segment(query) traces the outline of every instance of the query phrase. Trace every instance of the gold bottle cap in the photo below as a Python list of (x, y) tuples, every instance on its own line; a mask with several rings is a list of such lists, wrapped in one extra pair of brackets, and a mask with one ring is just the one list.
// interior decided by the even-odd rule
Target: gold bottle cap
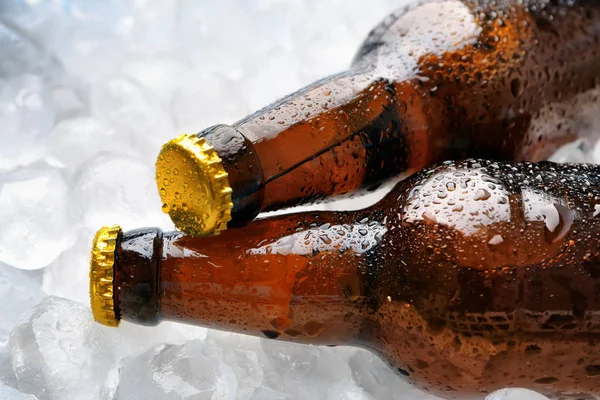
[(229, 184), (228, 175), (223, 166), (220, 158), (212, 146), (202, 138), (195, 135), (184, 134), (166, 143), (162, 148), (156, 163), (156, 180), (159, 192), (163, 205), (163, 212), (168, 213), (177, 228), (192, 236), (207, 236), (219, 234), (222, 230), (226, 229), (227, 222), (231, 220), (231, 209), (233, 205), (231, 198), (232, 189)]
[(121, 228), (117, 225), (114, 226), (104, 227), (97, 232), (92, 245), (90, 269), (90, 298), (92, 311), (95, 321), (107, 326), (116, 327), (119, 325), (119, 321), (116, 317), (114, 295), (114, 264), (115, 258), (116, 240)]

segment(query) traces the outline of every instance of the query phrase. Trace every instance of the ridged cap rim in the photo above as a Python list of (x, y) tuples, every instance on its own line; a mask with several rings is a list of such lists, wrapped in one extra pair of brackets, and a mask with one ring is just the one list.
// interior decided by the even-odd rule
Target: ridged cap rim
[(206, 236), (215, 235), (226, 229), (228, 223), (231, 219), (231, 209), (233, 205), (231, 196), (232, 190), (229, 183), (228, 176), (216, 151), (204, 138), (194, 135), (184, 134), (167, 142), (162, 148), (156, 163), (156, 181), (162, 203), (163, 212), (167, 213), (178, 229), (192, 236)]
[(92, 244), (90, 270), (90, 299), (93, 316), (96, 322), (111, 327), (116, 327), (120, 324), (116, 316), (114, 294), (114, 269), (116, 242), (121, 229), (118, 225), (109, 226), (103, 227), (97, 231)]

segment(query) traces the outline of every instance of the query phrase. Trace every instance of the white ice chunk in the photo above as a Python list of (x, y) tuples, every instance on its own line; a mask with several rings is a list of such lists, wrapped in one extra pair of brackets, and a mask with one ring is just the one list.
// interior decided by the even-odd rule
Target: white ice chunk
[(49, 295), (67, 298), (85, 304), (89, 303), (89, 274), (90, 252), (93, 236), (92, 231), (81, 232), (76, 244), (64, 252), (51, 264), (43, 270), (43, 290)]
[(336, 383), (336, 384), (329, 388), (327, 395), (327, 400), (374, 400), (374, 398), (367, 393), (362, 389), (356, 386), (352, 380), (346, 379)]
[(565, 145), (558, 149), (549, 159), (549, 161), (560, 163), (571, 163), (594, 162), (594, 157), (593, 146), (588, 141), (578, 140)]
[(83, 221), (87, 229), (94, 232), (102, 225), (119, 224), (126, 230), (146, 226), (158, 226), (168, 228), (173, 226), (166, 215), (162, 213), (160, 200), (154, 178), (154, 164), (144, 162), (136, 157), (114, 153), (103, 153), (96, 156), (81, 166), (74, 176), (73, 193), (76, 206), (83, 215)]
[(115, 128), (101, 120), (88, 117), (80, 117), (62, 121), (55, 126), (49, 138), (48, 145), (51, 155), (55, 157), (63, 163), (69, 170), (73, 171), (84, 162), (100, 152), (113, 150), (124, 152), (128, 150), (128, 143), (119, 136)]
[(373, 354), (365, 350), (357, 349), (355, 353), (349, 358), (349, 364), (352, 370), (352, 376), (357, 385), (362, 388), (375, 399), (408, 400), (442, 400), (437, 397), (426, 393), (410, 385), (408, 381), (400, 376), (389, 368), (383, 361)]
[(12, 362), (11, 358), (10, 347), (6, 344), (0, 346), (0, 386), (4, 385), (12, 387), (17, 387), (18, 383), (12, 367)]
[(220, 73), (191, 74), (175, 88), (170, 107), (178, 132), (195, 132), (209, 126), (221, 123), (230, 124), (240, 119), (251, 110), (246, 105), (245, 98), (239, 84), (235, 83)]
[(485, 400), (548, 400), (548, 398), (536, 392), (527, 389), (515, 388), (514, 389), (505, 389), (499, 390), (487, 396)]
[[(25, 37), (24, 32), (17, 26), (6, 21), (0, 21), (0, 49), (2, 49), (2, 56), (0, 59), (0, 79), (4, 79), (26, 73), (36, 73), (49, 70), (49, 61), (48, 57), (31, 39), (31, 37)], [(3, 5), (0, 5), (0, 12), (3, 12)]]
[(33, 395), (24, 393), (12, 387), (4, 385), (0, 383), (0, 399), (7, 400), (37, 400), (37, 397)]
[[(274, 98), (280, 98), (302, 87), (299, 70), (298, 59), (294, 57), (293, 53), (280, 48), (274, 48), (265, 54), (263, 61), (257, 59), (252, 62), (248, 62), (244, 67), (244, 79), (237, 84), (242, 88), (245, 97), (248, 99), (248, 103), (252, 109), (259, 109), (273, 102)], [(262, 88), (272, 85), (276, 89), (273, 91), (265, 92)], [(285, 74), (280, 72), (285, 70)]]
[[(0, 138), (0, 171), (12, 169), (16, 166), (30, 163), (43, 155), (42, 142), (51, 131), (54, 120), (54, 113), (49, 92), (43, 81), (39, 76), (31, 75), (21, 75), (3, 82), (0, 75), (0, 124), (2, 131)], [(3, 53), (2, 59), (6, 58)]]
[(40, 399), (83, 400), (109, 399), (115, 384), (111, 375), (117, 365), (115, 350), (114, 332), (94, 322), (89, 307), (69, 300), (56, 297), (49, 297), (40, 304), (11, 331), (10, 340), (13, 367), (17, 377), (19, 390), (34, 394)]
[(266, 356), (267, 362), (265, 369), (265, 384), (271, 388), (284, 393), (291, 393), (295, 399), (321, 399), (326, 398), (331, 384), (344, 379), (351, 379), (350, 370), (347, 363), (329, 348), (294, 344), (264, 339), (261, 343)]
[(15, 172), (8, 176), (0, 195), (0, 226), (2, 226), (2, 235), (0, 235), (0, 261), (21, 269), (37, 269), (46, 266), (58, 257), (60, 253), (73, 244), (75, 237), (75, 221), (72, 209), (69, 205), (70, 196), (68, 187), (59, 170), (45, 165), (40, 165), (33, 168)]
[[(171, 100), (174, 91), (177, 86), (184, 84), (195, 86), (198, 82), (191, 77), (198, 74), (187, 62), (179, 58), (175, 53), (159, 54), (144, 52), (132, 52), (125, 55), (125, 58), (119, 68), (120, 74), (148, 89), (157, 96), (160, 101), (164, 104), (168, 104)], [(202, 101), (204, 96), (210, 90), (207, 87), (202, 96), (197, 97), (194, 101)], [(172, 0), (160, 1), (154, 0), (154, 3), (168, 3)], [(200, 105), (196, 111), (202, 113)], [(230, 97), (225, 95), (226, 98)]]
[[(50, 90), (51, 98), (54, 108), (56, 122), (71, 118), (74, 118), (87, 112), (87, 104), (81, 92), (71, 85), (67, 84), (56, 84)], [(51, 134), (47, 143), (51, 146), (53, 145), (53, 135)]]
[(163, 322), (156, 326), (143, 326), (121, 321), (117, 334), (119, 356), (123, 357), (141, 353), (159, 345), (164, 343), (175, 344), (184, 344), (191, 340), (202, 340), (206, 338), (207, 334), (207, 329), (205, 328), (172, 322)]
[(35, 272), (25, 271), (0, 263), (0, 346), (7, 341), (10, 330), (17, 322), (22, 314), (39, 302), (44, 296), (41, 287), (40, 273)]
[(206, 399), (235, 400), (237, 391), (237, 378), (231, 367), (221, 360), (220, 349), (210, 346), (206, 346), (203, 342), (197, 340), (181, 345), (160, 345), (153, 349), (136, 356), (128, 357), (122, 361), (120, 369), (120, 382), (116, 392), (116, 397), (120, 399), (142, 398), (148, 400), (179, 400), (188, 399), (201, 400)]
[(176, 132), (170, 119), (166, 112), (166, 107), (152, 91), (130, 79), (120, 76), (113, 76), (96, 81), (92, 86), (90, 98), (92, 115), (97, 118), (107, 121), (118, 129), (121, 136), (128, 138), (143, 155), (147, 155), (149, 162), (154, 162), (161, 145), (176, 136)]

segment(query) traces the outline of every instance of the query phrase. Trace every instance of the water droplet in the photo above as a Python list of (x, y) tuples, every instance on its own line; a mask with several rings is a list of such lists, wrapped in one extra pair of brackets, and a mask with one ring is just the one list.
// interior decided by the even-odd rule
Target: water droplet
[(318, 238), (326, 244), (328, 245), (332, 243), (332, 239), (328, 237), (330, 236), (324, 235), (322, 235)]
[(287, 317), (283, 316), (272, 320), (270, 323), (277, 331), (283, 331), (287, 329), (292, 325), (293, 321), (293, 320)]
[(546, 229), (551, 232), (554, 232), (560, 222), (559, 215), (558, 211), (554, 205), (545, 206), (540, 209), (540, 213), (544, 216)]
[(452, 209), (453, 212), (462, 212), (464, 208), (463, 205), (459, 204), (455, 205)]
[(496, 245), (501, 243), (504, 241), (501, 235), (494, 235), (496, 236), (492, 237), (488, 243), (491, 245)]
[(162, 182), (163, 184), (163, 186), (167, 186), (169, 185), (169, 181), (168, 178), (164, 178)]
[(342, 282), (344, 294), (345, 298), (351, 301), (355, 301), (359, 298), (360, 294), (360, 278), (356, 275), (347, 275), (342, 278)]
[(310, 321), (305, 324), (304, 324), (303, 328), (305, 332), (308, 336), (316, 336), (322, 332), (325, 329), (324, 324), (321, 323), (316, 321)]
[(434, 213), (428, 210), (423, 213), (422, 216), (423, 219), (427, 225), (432, 225), (436, 223), (436, 218)]
[(168, 213), (170, 208), (168, 204), (167, 203), (163, 203), (161, 208), (164, 213)]
[(518, 97), (522, 94), (523, 90), (523, 85), (520, 79), (520, 78), (517, 77), (511, 80), (511, 91), (512, 95), (516, 98)]
[(574, 218), (574, 212), (562, 204), (554, 203), (552, 204), (541, 208), (540, 211), (545, 218), (546, 238), (549, 242), (553, 243), (562, 239), (567, 235), (571, 228)]
[(489, 199), (491, 196), (490, 192), (486, 189), (478, 189), (475, 195), (475, 200), (481, 200), (483, 201)]

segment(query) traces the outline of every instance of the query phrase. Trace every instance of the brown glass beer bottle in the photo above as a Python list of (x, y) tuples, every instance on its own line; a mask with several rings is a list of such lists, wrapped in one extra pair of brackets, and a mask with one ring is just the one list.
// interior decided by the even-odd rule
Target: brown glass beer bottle
[(600, 73), (600, 2), (587, 0), (502, 0), (439, 0), (422, 3), (390, 15), (369, 36), (360, 49), (350, 70), (321, 80), (229, 126), (217, 125), (194, 135), (181, 136), (166, 144), (157, 161), (157, 182), (165, 212), (169, 213), (178, 228), (192, 235), (209, 235), (231, 226), (244, 225), (259, 213), (375, 187), (390, 177), (410, 173), (443, 160), (469, 157), (537, 161), (545, 159), (560, 146), (588, 132), (598, 116), (598, 80)]
[(96, 237), (92, 254), (91, 287), (92, 308), (97, 322), (115, 326), (121, 319), (152, 326), (166, 319), (274, 339), (316, 344), (361, 346), (373, 350), (414, 383), (443, 396), (458, 399), (483, 398), (484, 394), (503, 387), (526, 387), (548, 395), (581, 398), (586, 394), (600, 392), (600, 166), (550, 163), (516, 163), (470, 160), (449, 162), (422, 171), (401, 182), (378, 204), (356, 212), (308, 212), (262, 219), (213, 237), (195, 238), (179, 232), (164, 233), (152, 228), (122, 233), (117, 227), (101, 229)]

